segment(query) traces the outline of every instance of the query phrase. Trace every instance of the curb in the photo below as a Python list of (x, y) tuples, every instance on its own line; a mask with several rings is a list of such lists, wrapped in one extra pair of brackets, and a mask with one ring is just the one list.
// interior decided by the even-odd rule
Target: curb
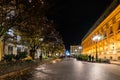
[(120, 65), (120, 61), (110, 61), (110, 64), (119, 65)]
[(26, 68), (15, 71), (11, 72), (5, 74), (0, 76), (0, 80), (4, 80), (4, 78), (17, 75), (23, 75), (25, 71), (28, 71), (38, 66), (39, 65), (48, 64), (52, 62), (53, 63), (59, 61), (61, 61), (61, 59), (53, 59), (48, 61), (42, 62), (39, 64), (31, 67), (30, 65), (30, 67), (26, 67)]

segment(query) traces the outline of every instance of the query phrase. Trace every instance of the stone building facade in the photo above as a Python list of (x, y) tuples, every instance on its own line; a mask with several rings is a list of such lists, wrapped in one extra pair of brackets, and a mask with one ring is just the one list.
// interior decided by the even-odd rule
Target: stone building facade
[[(98, 56), (98, 58), (108, 59), (113, 60), (120, 60), (120, 0), (113, 0), (113, 2), (111, 4), (100, 17), (89, 31), (84, 37), (82, 40), (81, 44), (83, 48), (82, 53), (83, 54), (93, 55), (94, 57)], [(95, 36), (99, 36), (99, 40), (94, 41)]]

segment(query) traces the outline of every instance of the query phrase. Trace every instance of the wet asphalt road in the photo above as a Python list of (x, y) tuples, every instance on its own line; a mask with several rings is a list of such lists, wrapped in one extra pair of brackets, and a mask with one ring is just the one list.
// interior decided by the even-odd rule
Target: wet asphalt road
[(78, 61), (75, 59), (72, 58), (68, 59), (69, 58), (65, 59), (59, 62), (54, 62), (49, 64), (45, 64), (37, 67), (33, 72), (31, 77), (27, 79), (30, 80), (120, 80), (120, 66), (111, 64), (107, 64), (95, 63), (84, 62)]

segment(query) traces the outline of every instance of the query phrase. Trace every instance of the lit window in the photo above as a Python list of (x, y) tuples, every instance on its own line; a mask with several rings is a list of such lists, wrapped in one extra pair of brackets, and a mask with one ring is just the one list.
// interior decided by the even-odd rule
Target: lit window
[(119, 21), (118, 30), (120, 33), (120, 23)]
[(106, 38), (106, 32), (104, 32), (104, 38)]
[(17, 53), (21, 52), (21, 47), (17, 47)]
[(8, 54), (13, 54), (13, 46), (9, 45), (8, 48)]
[(27, 52), (29, 50), (26, 48), (25, 47), (24, 52)]
[(118, 60), (120, 60), (120, 56), (119, 55)]
[(110, 56), (110, 60), (112, 60), (112, 56)]
[(110, 34), (112, 34), (113, 33), (112, 28), (111, 26), (110, 28)]

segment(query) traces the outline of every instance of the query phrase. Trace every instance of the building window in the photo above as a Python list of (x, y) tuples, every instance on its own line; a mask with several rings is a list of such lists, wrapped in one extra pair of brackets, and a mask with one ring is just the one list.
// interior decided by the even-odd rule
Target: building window
[(116, 17), (112, 17), (114, 18), (112, 20), (113, 24), (116, 23)]
[(106, 32), (104, 32), (104, 40), (107, 36), (106, 35)]
[(104, 56), (104, 59), (106, 59), (106, 56)]
[(21, 47), (17, 47), (17, 53), (21, 52)]
[(120, 60), (120, 56), (119, 55), (118, 60)]
[(120, 31), (120, 22), (119, 20), (118, 31), (119, 33)]
[(8, 48), (8, 54), (13, 54), (13, 46), (9, 45)]
[(24, 52), (27, 52), (29, 50), (26, 48), (25, 47)]
[(101, 32), (103, 32), (103, 28), (101, 28)]
[(112, 27), (110, 27), (110, 34), (114, 33), (113, 32)]
[(112, 60), (112, 56), (110, 56), (110, 60)]

